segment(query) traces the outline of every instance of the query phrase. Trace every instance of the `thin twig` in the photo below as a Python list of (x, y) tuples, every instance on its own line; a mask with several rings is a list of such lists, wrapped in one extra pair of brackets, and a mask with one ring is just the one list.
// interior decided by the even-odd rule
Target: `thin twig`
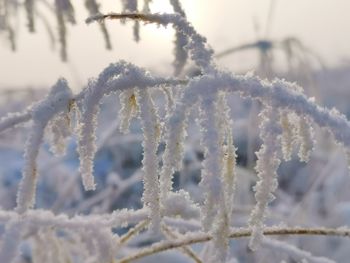
[(93, 22), (98, 21), (100, 22), (106, 19), (116, 19), (118, 20), (129, 19), (147, 22), (152, 23), (158, 23), (158, 24), (162, 23), (162, 21), (159, 17), (159, 16), (149, 14), (135, 13), (112, 13), (108, 14), (99, 14), (89, 17), (86, 21), (88, 24)]
[[(188, 237), (172, 241), (162, 241), (142, 250), (137, 253), (121, 259), (118, 263), (126, 263), (144, 257), (164, 251), (181, 247), (198, 243), (206, 242), (212, 240), (212, 236), (202, 233), (200, 233), (190, 238)], [(281, 228), (271, 227), (269, 228), (265, 228), (263, 234), (267, 236), (272, 235), (308, 235), (325, 236), (329, 236), (350, 237), (350, 229), (344, 229), (314, 228)], [(247, 237), (251, 236), (252, 231), (246, 228), (232, 231), (229, 237), (232, 238), (238, 238)]]
[[(185, 246), (180, 248), (182, 252), (191, 258), (196, 262), (198, 263), (202, 263), (202, 260), (197, 256), (193, 250), (189, 247), (188, 247)], [(162, 226), (164, 234), (171, 240), (175, 240), (181, 238), (181, 236), (174, 232), (168, 227), (165, 225)]]
[(145, 220), (144, 220), (139, 223), (134, 227), (130, 229), (127, 233), (120, 238), (119, 243), (119, 244), (123, 244), (127, 242), (129, 240), (135, 235), (137, 234), (149, 224), (149, 220), (147, 219)]

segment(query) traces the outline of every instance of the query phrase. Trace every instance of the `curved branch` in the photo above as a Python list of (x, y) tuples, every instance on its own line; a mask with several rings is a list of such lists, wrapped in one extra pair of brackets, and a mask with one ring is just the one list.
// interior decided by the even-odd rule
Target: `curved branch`
[[(27, 109), (22, 112), (13, 113), (9, 113), (5, 116), (1, 118), (0, 119), (0, 133), (1, 133), (16, 126), (29, 121), (33, 118), (32, 117), (31, 108), (41, 102), (39, 101), (31, 107)], [(157, 86), (154, 87), (156, 87), (166, 85), (164, 86), (170, 85), (168, 86), (174, 85), (172, 86), (182, 85), (188, 83), (188, 80), (184, 79), (182, 79), (160, 78)], [(76, 94), (72, 100), (72, 101), (79, 102), (84, 99), (85, 96), (87, 92), (86, 88), (80, 92), (80, 93)], [(132, 87), (128, 87), (124, 89), (128, 89)]]
[(190, 52), (192, 60), (206, 73), (211, 72), (215, 72), (215, 65), (213, 64), (212, 57), (214, 52), (211, 48), (207, 46), (206, 38), (199, 34), (194, 28), (187, 20), (187, 19), (179, 14), (154, 14), (132, 13), (110, 13), (108, 14), (98, 14), (91, 16), (86, 19), (87, 24), (97, 21), (103, 21), (106, 19), (118, 19), (116, 20), (130, 19), (138, 21), (142, 21), (148, 23), (154, 23), (165, 26), (172, 24), (174, 28), (177, 32), (181, 32), (185, 36), (187, 36), (189, 43), (185, 46)]

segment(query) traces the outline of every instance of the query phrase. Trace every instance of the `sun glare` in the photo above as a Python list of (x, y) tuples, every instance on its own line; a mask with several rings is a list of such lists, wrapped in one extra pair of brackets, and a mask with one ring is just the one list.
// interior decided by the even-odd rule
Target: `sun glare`
[(152, 1), (150, 5), (150, 10), (151, 8), (152, 13), (173, 13), (173, 9), (169, 2), (167, 1), (161, 0), (157, 0), (159, 1)]
[[(158, 42), (160, 38), (166, 37), (165, 38), (169, 39), (173, 38), (173, 32), (172, 27), (164, 27), (153, 24), (149, 24), (143, 29), (143, 33), (149, 36), (150, 36), (153, 40), (155, 36), (157, 36), (157, 40)], [(170, 4), (169, 1), (161, 0), (155, 0), (150, 3), (150, 7), (151, 13), (174, 13), (173, 8)]]

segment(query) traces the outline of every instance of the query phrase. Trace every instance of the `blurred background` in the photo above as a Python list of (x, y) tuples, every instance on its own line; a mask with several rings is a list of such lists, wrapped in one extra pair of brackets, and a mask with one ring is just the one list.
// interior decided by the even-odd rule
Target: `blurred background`
[[(216, 62), (221, 68), (242, 74), (253, 71), (257, 75), (271, 80), (277, 77), (296, 82), (302, 86), (306, 94), (325, 107), (335, 107), (349, 118), (350, 78), (350, 1), (344, 0), (215, 0), (182, 0), (182, 4), (188, 19), (200, 34), (206, 37), (210, 46), (214, 49)], [(105, 25), (110, 38), (111, 50), (107, 50), (105, 38), (99, 24), (86, 25), (84, 21), (91, 13), (82, 2), (73, 2), (75, 23), (65, 17), (66, 43), (66, 57), (62, 56), (62, 41), (57, 33), (63, 28), (58, 25), (52, 1), (36, 1), (35, 32), (30, 32), (25, 8), (21, 1), (0, 0), (0, 118), (8, 112), (19, 111), (43, 97), (49, 88), (60, 77), (65, 77), (75, 92), (79, 92), (90, 78), (96, 77), (108, 64), (123, 59), (146, 68), (156, 74), (164, 76), (173, 74), (174, 31), (172, 27), (164, 28), (149, 24), (140, 26), (140, 40), (136, 42), (133, 35), (133, 22), (107, 21)], [(39, 170), (40, 176), (36, 207), (49, 209), (56, 213), (76, 214), (107, 213), (120, 208), (141, 208), (142, 184), (141, 180), (142, 138), (139, 120), (133, 120), (129, 134), (125, 135), (118, 130), (120, 105), (117, 95), (105, 99), (99, 116), (98, 137), (98, 151), (95, 161), (95, 174), (98, 185), (96, 192), (84, 192), (79, 177), (75, 138), (68, 140), (67, 153), (61, 157), (54, 157), (50, 151), (49, 143), (45, 143), (39, 155)], [(318, 142), (308, 164), (300, 162), (296, 151), (291, 161), (283, 162), (279, 170), (279, 188), (276, 193), (276, 200), (271, 204), (268, 224), (277, 224), (336, 227), (350, 224), (350, 184), (346, 156), (325, 131), (314, 130)], [(234, 213), (234, 226), (245, 226), (251, 210), (255, 202), (252, 188), (257, 180), (254, 169), (256, 158), (254, 154), (260, 147), (258, 114), (260, 110), (259, 104), (231, 95), (229, 103), (234, 124), (234, 134), (238, 157), (238, 183)], [(29, 124), (0, 134), (0, 206), (4, 209), (14, 209), (17, 185), (21, 177), (23, 147)], [(198, 186), (203, 150), (200, 145), (199, 130), (196, 120), (199, 113), (195, 110), (191, 115), (183, 168), (175, 177), (175, 188), (187, 190), (193, 200), (200, 203), (204, 199)], [(338, 262), (349, 262), (348, 240), (337, 238), (303, 238), (296, 237), (283, 239), (318, 256), (326, 256)], [(248, 251), (244, 240), (232, 240), (230, 254), (240, 262), (298, 262), (294, 257), (275, 250), (264, 249), (255, 254)], [(167, 0), (154, 0), (150, 5), (151, 12), (174, 12), (172, 7)], [(101, 1), (100, 12), (120, 12), (122, 8), (120, 1), (114, 0)], [(180, 77), (193, 76), (200, 73), (189, 61)], [(164, 121), (164, 94), (153, 94), (161, 115)], [(130, 246), (138, 247), (147, 242), (147, 235), (140, 235)], [(178, 258), (172, 251), (168, 256), (178, 262), (187, 262), (185, 258)], [(30, 249), (23, 253), (30, 263)], [(199, 251), (204, 247), (198, 246), (194, 250)], [(159, 151), (160, 156), (164, 148), (163, 144)]]
[[(25, 8), (19, 8), (16, 15), (11, 18), (10, 22), (14, 31), (16, 43), (16, 52), (11, 52), (11, 45), (4, 30), (0, 31), (1, 42), (0, 57), (0, 84), (2, 88), (18, 88), (26, 86), (37, 87), (44, 87), (53, 83), (60, 76), (67, 78), (78, 91), (89, 77), (94, 77), (108, 64), (120, 59), (124, 59), (165, 74), (171, 72), (173, 28), (161, 29), (154, 25), (141, 26), (141, 39), (139, 43), (133, 42), (132, 31), (132, 22), (123, 25), (115, 21), (109, 21), (106, 25), (111, 37), (112, 51), (106, 51), (103, 37), (97, 24), (87, 26), (83, 21), (90, 15), (83, 3), (74, 4), (76, 25), (67, 24), (67, 47), (68, 61), (64, 64), (60, 59), (56, 17), (50, 8), (38, 0), (36, 7), (40, 15), (35, 22), (35, 33), (28, 32)], [(214, 2), (207, 0), (183, 0), (182, 4), (189, 20), (200, 33), (207, 37), (209, 43), (216, 52), (220, 52), (229, 48), (253, 42), (263, 38), (277, 41), (292, 37), (303, 43), (308, 48), (320, 56), (328, 67), (341, 67), (349, 64), (350, 28), (350, 18), (348, 14), (350, 3), (346, 0), (310, 0), (306, 1), (300, 0), (291, 1), (283, 0), (218, 0)], [(255, 49), (245, 52), (241, 52), (233, 56), (228, 56), (218, 61), (219, 64), (231, 68), (236, 71), (255, 70), (258, 63)], [(117, 12), (121, 10), (120, 0), (105, 0), (101, 2), (100, 12)], [(173, 12), (172, 8), (168, 1), (154, 0), (150, 7), (152, 12)], [(52, 44), (50, 34), (57, 40)], [(2, 0), (4, 2), (18, 2), (16, 1)], [(47, 25), (52, 33), (47, 32)]]

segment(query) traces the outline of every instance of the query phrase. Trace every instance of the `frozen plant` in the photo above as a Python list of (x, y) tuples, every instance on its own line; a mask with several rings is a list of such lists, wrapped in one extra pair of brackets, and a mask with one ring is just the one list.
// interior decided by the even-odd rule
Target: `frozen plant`
[[(295, 257), (320, 262), (332, 262), (327, 259), (315, 256), (289, 245), (265, 239), (265, 235), (327, 235), (350, 236), (350, 228), (337, 229), (266, 226), (267, 208), (277, 188), (277, 170), (282, 158), (289, 160), (292, 147), (299, 147), (299, 156), (302, 161), (308, 161), (314, 144), (313, 129), (323, 128), (333, 135), (335, 141), (349, 151), (350, 145), (350, 122), (339, 112), (321, 107), (302, 93), (296, 84), (277, 79), (269, 82), (249, 74), (243, 76), (219, 69), (213, 59), (213, 52), (205, 40), (188, 21), (178, 1), (171, 1), (176, 13), (168, 14), (137, 13), (137, 1), (124, 1), (124, 13), (96, 14), (88, 18), (87, 22), (103, 22), (107, 19), (132, 20), (137, 23), (155, 23), (161, 26), (171, 25), (177, 31), (175, 75), (179, 74), (188, 55), (201, 71), (201, 75), (192, 78), (160, 77), (129, 62), (119, 61), (106, 67), (96, 79), (91, 79), (81, 92), (74, 95), (65, 79), (59, 79), (46, 97), (21, 113), (10, 113), (0, 119), (0, 132), (30, 121), (31, 127), (25, 147), (25, 161), (17, 199), (17, 208), (13, 211), (0, 211), (0, 221), (5, 227), (1, 242), (0, 262), (14, 262), (21, 243), (30, 238), (33, 262), (95, 262), (103, 263), (127, 262), (170, 249), (177, 249), (196, 262), (227, 262), (236, 260), (229, 257), (229, 238), (250, 237), (250, 248), (255, 251), (262, 244), (280, 248)], [(97, 150), (96, 133), (102, 98), (118, 94), (122, 104), (120, 115), (122, 131), (127, 132), (131, 118), (138, 117), (141, 121), (143, 136), (143, 207), (137, 210), (115, 210), (111, 214), (76, 216), (70, 218), (65, 214), (57, 215), (49, 211), (35, 209), (35, 192), (38, 176), (36, 168), (39, 150), (46, 130), (51, 130), (54, 144), (52, 148), (61, 153), (67, 136), (77, 135), (80, 164), (79, 170), (85, 190), (93, 190), (97, 187), (94, 178), (94, 158)], [(257, 155), (258, 159), (256, 168), (258, 179), (255, 189), (256, 204), (251, 213), (250, 219), (245, 228), (234, 228), (232, 215), (236, 184), (236, 148), (234, 144), (230, 109), (227, 102), (229, 94), (237, 94), (243, 98), (261, 102), (262, 107), (260, 136), (263, 142)], [(195, 202), (186, 190), (173, 191), (173, 174), (181, 169), (189, 115), (194, 108), (199, 108), (197, 116), (204, 153), (200, 185), (204, 198), (204, 202)], [(154, 89), (165, 93), (169, 100), (166, 117), (162, 123), (154, 102)], [(201, 258), (189, 245), (211, 241), (212, 251), (209, 258)], [(133, 249), (127, 243), (140, 234), (148, 235), (154, 241), (143, 248)], [(58, 8), (73, 22), (73, 13), (68, 1), (57, 1)], [(161, 141), (166, 145), (160, 163), (157, 153)], [(126, 234), (118, 234), (113, 230), (128, 227)], [(145, 1), (144, 10), (148, 10), (149, 1)], [(135, 37), (139, 36), (135, 26)], [(45, 246), (45, 250), (39, 250), (40, 246)], [(30, 1), (27, 10), (32, 8)], [(182, 49), (180, 43), (186, 44)]]

